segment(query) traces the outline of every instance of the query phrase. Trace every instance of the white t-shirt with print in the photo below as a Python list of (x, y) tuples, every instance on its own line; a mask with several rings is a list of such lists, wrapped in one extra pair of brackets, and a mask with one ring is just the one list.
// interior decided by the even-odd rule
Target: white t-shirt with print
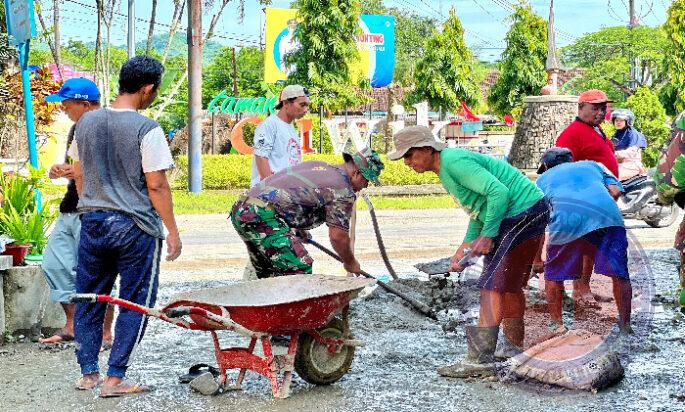
[[(275, 114), (267, 118), (256, 127), (254, 137), (254, 155), (267, 158), (271, 169), (275, 173), (280, 171), (290, 166), (301, 163), (301, 150), (298, 133), (293, 125), (282, 120)], [(256, 185), (261, 181), (257, 168), (255, 159), (253, 155), (251, 187)]]

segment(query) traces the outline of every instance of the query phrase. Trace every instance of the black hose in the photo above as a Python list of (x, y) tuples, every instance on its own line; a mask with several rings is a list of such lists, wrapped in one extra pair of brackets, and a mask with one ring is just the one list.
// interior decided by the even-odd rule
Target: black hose
[[(416, 310), (422, 314), (432, 319), (437, 320), (437, 314), (432, 308), (400, 291), (388, 284), (377, 279), (377, 278), (362, 270), (359, 273), (368, 278), (376, 280), (377, 284), (388, 292), (393, 294), (401, 298), (407, 302)], [(342, 262), (342, 260), (336, 253), (322, 245), (312, 239), (308, 239), (307, 242), (316, 247), (323, 252), (340, 262)]]
[(376, 237), (379, 248), (380, 253), (386, 267), (393, 280), (397, 280), (399, 279), (396, 273), (389, 260), (379, 227), (374, 207), (369, 197), (366, 193), (362, 193), (362, 196), (367, 204), (371, 218), (372, 223)]

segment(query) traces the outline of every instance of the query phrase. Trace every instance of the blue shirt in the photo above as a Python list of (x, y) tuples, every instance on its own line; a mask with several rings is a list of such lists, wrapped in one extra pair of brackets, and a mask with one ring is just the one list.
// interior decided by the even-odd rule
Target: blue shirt
[(646, 148), (647, 144), (645, 136), (641, 133), (633, 128), (628, 126), (623, 129), (618, 130), (613, 134), (612, 140), (615, 146), (615, 150), (624, 150), (628, 148), (633, 146), (637, 146), (642, 149)]
[(614, 226), (624, 226), (624, 220), (618, 207), (605, 186), (610, 185), (616, 185), (623, 191), (622, 185), (608, 170), (598, 163), (593, 161), (581, 161), (561, 164), (546, 171), (539, 177), (536, 183), (552, 204), (552, 212), (550, 222), (548, 226), (549, 237), (548, 244), (559, 245), (571, 242), (594, 230)]

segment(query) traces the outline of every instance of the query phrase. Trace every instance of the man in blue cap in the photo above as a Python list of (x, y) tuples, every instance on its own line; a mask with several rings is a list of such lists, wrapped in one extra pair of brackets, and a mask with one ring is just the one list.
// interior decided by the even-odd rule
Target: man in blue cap
[[(70, 296), (75, 293), (75, 280), (81, 223), (76, 209), (79, 198), (77, 183), (82, 178), (76, 174), (70, 157), (66, 154), (64, 164), (55, 164), (50, 168), (49, 175), (50, 179), (68, 178), (67, 190), (60, 204), (60, 212), (44, 252), (43, 271), (51, 291), (51, 299), (62, 304), (66, 319), (65, 326), (53, 336), (40, 340), (41, 343), (52, 344), (74, 340), (74, 317), (75, 305), (69, 302)], [(93, 81), (83, 78), (74, 78), (66, 81), (57, 93), (44, 97), (47, 102), (61, 104), (62, 109), (74, 124), (70, 129), (67, 138), (67, 149), (73, 140), (75, 125), (84, 113), (100, 108), (100, 93), (97, 86)], [(111, 306), (107, 312), (103, 336), (103, 349), (111, 347), (112, 336), (111, 327), (113, 312)]]

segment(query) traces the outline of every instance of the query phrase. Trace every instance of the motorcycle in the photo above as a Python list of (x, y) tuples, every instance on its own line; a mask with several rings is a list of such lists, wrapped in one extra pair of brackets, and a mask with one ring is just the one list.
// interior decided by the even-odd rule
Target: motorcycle
[(677, 219), (679, 214), (679, 207), (675, 204), (667, 205), (663, 205), (658, 202), (658, 195), (655, 182), (652, 177), (654, 169), (649, 171), (648, 176), (640, 175), (621, 182), (624, 188), (624, 194), (618, 199), (617, 203), (624, 219), (631, 219), (642, 220), (650, 226), (656, 228), (667, 227), (674, 223)]

